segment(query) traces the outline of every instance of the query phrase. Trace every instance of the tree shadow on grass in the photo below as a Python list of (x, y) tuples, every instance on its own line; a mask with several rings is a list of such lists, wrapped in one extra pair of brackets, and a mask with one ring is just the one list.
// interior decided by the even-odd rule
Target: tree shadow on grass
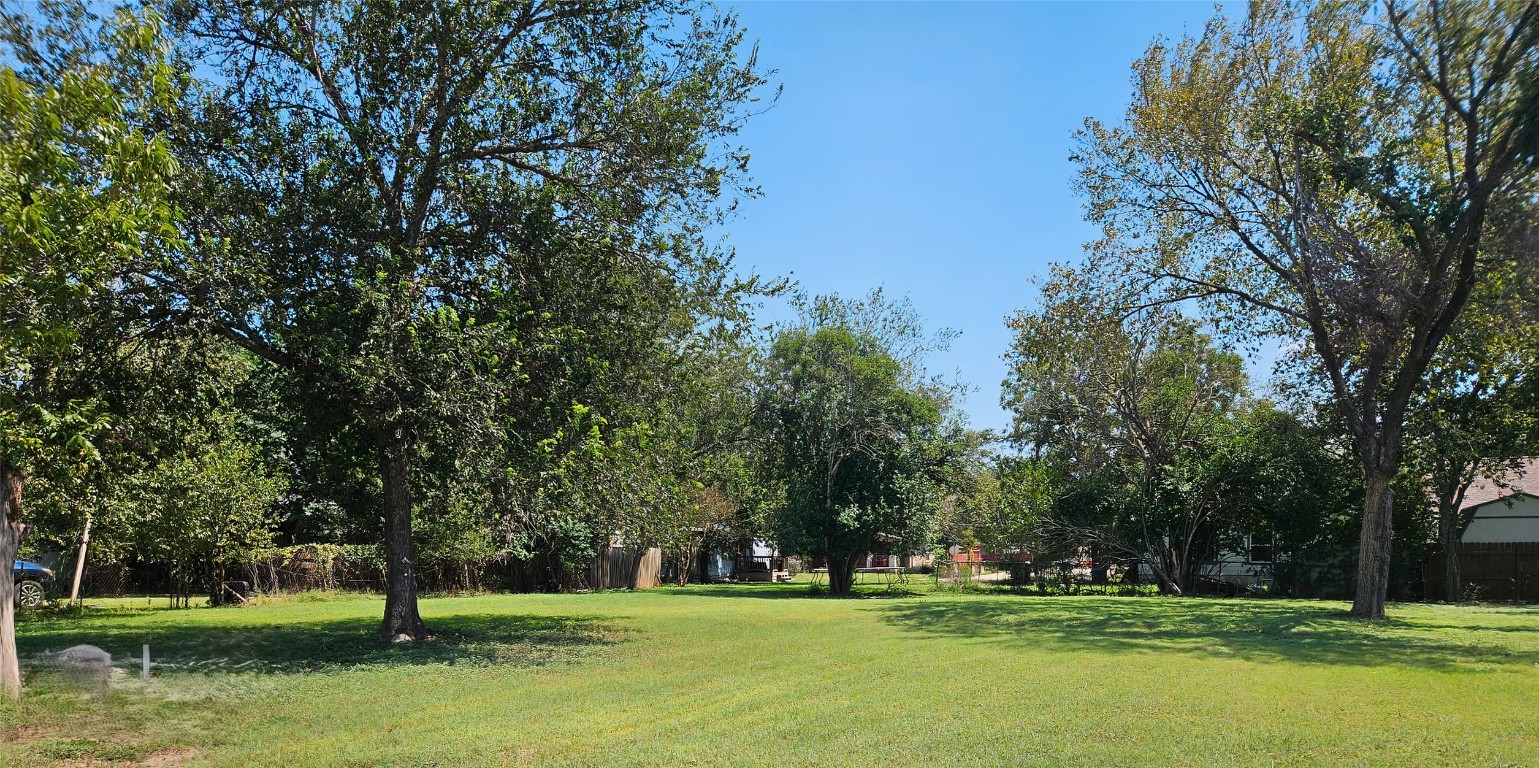
[(115, 661), (126, 662), (140, 657), (142, 644), (150, 645), (152, 662), (160, 670), (277, 672), (282, 673), (323, 671), (368, 666), (451, 665), (527, 667), (586, 661), (602, 655), (605, 649), (623, 641), (626, 629), (606, 618), (491, 614), (436, 616), (428, 620), (432, 639), (418, 644), (389, 644), (378, 635), (378, 619), (354, 618), (274, 624), (239, 622), (216, 624), (201, 619), (177, 624), (163, 622), (147, 625), (91, 621), (69, 631), (56, 625), (47, 632), (23, 635), (17, 639), (22, 656), (43, 664), (47, 654), (77, 644), (92, 644), (112, 653)]
[(812, 596), (807, 583), (732, 583), (692, 584), (685, 586), (665, 585), (648, 591), (652, 593), (669, 596), (683, 596), (717, 598), (782, 599), (806, 598)]
[(954, 601), (918, 601), (874, 608), (885, 622), (920, 633), (1074, 651), (1184, 653), (1237, 657), (1257, 661), (1283, 661), (1352, 666), (1408, 665), (1439, 670), (1462, 670), (1539, 664), (1539, 631), (1525, 636), (1490, 633), (1476, 623), (1458, 628), (1467, 631), (1457, 638), (1444, 629), (1404, 620), (1368, 623), (1352, 619), (1340, 607), (1254, 600), (1149, 599), (1118, 598), (1028, 598)]
[(877, 583), (864, 583), (856, 585), (852, 594), (845, 596), (835, 596), (830, 593), (826, 584), (814, 585), (804, 582), (786, 583), (739, 583), (693, 584), (684, 587), (668, 586), (657, 588), (657, 592), (668, 595), (719, 598), (780, 599), (814, 598), (827, 599), (885, 599), (919, 597), (927, 593), (922, 591), (911, 589), (900, 583), (889, 586)]

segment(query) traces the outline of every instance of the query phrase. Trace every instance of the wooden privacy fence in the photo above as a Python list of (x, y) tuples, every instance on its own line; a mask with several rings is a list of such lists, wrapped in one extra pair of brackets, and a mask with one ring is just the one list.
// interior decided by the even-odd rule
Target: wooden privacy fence
[[(1460, 579), (1467, 593), (1472, 592), (1475, 599), (1486, 601), (1539, 601), (1539, 542), (1486, 542), (1482, 543), (1461, 543), (1456, 546)], [(1429, 552), (1424, 573), (1427, 599), (1435, 601), (1446, 600), (1444, 580), (1444, 554), (1441, 546), (1433, 546)]]
[(660, 549), (655, 547), (643, 550), (623, 547), (608, 547), (606, 551), (599, 551), (587, 573), (587, 587), (593, 590), (616, 589), (643, 589), (659, 586), (661, 582), (662, 558)]

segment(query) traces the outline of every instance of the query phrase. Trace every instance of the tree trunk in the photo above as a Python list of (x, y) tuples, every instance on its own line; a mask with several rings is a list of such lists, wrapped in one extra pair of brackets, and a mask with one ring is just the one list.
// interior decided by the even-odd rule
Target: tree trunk
[(13, 701), (19, 699), (21, 691), (19, 659), (15, 635), (15, 622), (14, 563), (20, 543), (28, 527), (20, 521), (21, 512), (20, 501), (25, 475), (20, 469), (0, 461), (0, 568), (4, 568), (0, 575), (0, 695)]
[(1439, 530), (1439, 542), (1443, 550), (1445, 602), (1452, 603), (1462, 602), (1463, 596), (1457, 548), (1459, 538), (1458, 511), (1451, 498), (1440, 501)]
[(1185, 586), (1180, 580), (1176, 572), (1174, 557), (1165, 543), (1162, 541), (1155, 545), (1145, 547), (1146, 551), (1151, 551), (1155, 553), (1154, 557), (1146, 558), (1161, 593), (1176, 596), (1183, 596), (1185, 592)]
[(830, 594), (844, 596), (850, 595), (853, 585), (855, 568), (860, 556), (859, 552), (842, 558), (828, 556)]
[(1157, 583), (1162, 593), (1173, 596), (1184, 596), (1185, 591), (1181, 585), (1166, 569), (1156, 566), (1152, 567)]
[(392, 642), (420, 642), (427, 638), (427, 630), (418, 612), (412, 527), (411, 462), (411, 442), (404, 428), (395, 427), (376, 430), (376, 444), (381, 465), (386, 529), (385, 553), (386, 561), (386, 604), (381, 635)]
[(1479, 474), (1480, 461), (1467, 462), (1460, 461), (1444, 468), (1438, 489), (1438, 533), (1444, 560), (1444, 589), (1446, 602), (1455, 603), (1464, 601), (1464, 593), (1458, 555), (1458, 547), (1461, 536), (1461, 519), (1460, 510), (1469, 488)]
[(1360, 537), (1358, 562), (1354, 600), (1350, 614), (1355, 617), (1374, 620), (1383, 619), (1389, 581), (1392, 529), (1393, 495), (1390, 485), (1395, 470), (1380, 468), (1365, 471), (1365, 488), (1364, 513)]
[(677, 586), (682, 587), (687, 586), (688, 582), (690, 565), (696, 556), (691, 552), (687, 552), (675, 558), (677, 572), (676, 576)]

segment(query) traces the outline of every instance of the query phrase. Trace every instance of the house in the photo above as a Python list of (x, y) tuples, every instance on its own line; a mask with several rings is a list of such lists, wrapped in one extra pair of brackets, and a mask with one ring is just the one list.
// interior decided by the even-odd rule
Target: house
[[(1539, 600), (1539, 458), (1526, 458), (1513, 469), (1496, 476), (1479, 476), (1467, 490), (1459, 510), (1460, 528), (1457, 548), (1460, 576), (1466, 590), (1482, 600)], [(1444, 559), (1441, 546), (1434, 546), (1430, 552), (1424, 573), (1428, 600), (1446, 600), (1443, 578)]]
[(1242, 537), (1237, 549), (1223, 548), (1212, 561), (1199, 566), (1198, 575), (1214, 582), (1229, 585), (1240, 591), (1271, 587), (1274, 576), (1275, 555), (1271, 534), (1266, 532), (1258, 532)]
[[(788, 558), (780, 554), (770, 542), (755, 539), (733, 550), (718, 548), (706, 548), (699, 552), (689, 570), (689, 582), (694, 583), (705, 583), (735, 581), (759, 582), (764, 581), (789, 581), (791, 576), (788, 566)], [(662, 579), (666, 582), (675, 582), (677, 578), (677, 564), (671, 560), (662, 564)]]
[(1520, 463), (1516, 472), (1506, 473), (1498, 478), (1486, 477), (1477, 478), (1467, 491), (1460, 509), (1461, 526), (1460, 543), (1539, 542), (1539, 458), (1527, 458)]

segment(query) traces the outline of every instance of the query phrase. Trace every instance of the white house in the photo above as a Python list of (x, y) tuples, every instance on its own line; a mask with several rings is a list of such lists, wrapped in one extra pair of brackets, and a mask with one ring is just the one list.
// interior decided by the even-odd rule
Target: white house
[(1271, 587), (1275, 555), (1271, 535), (1267, 533), (1256, 533), (1243, 537), (1238, 549), (1223, 549), (1214, 561), (1202, 565), (1199, 569), (1200, 575), (1246, 589), (1254, 587)]

